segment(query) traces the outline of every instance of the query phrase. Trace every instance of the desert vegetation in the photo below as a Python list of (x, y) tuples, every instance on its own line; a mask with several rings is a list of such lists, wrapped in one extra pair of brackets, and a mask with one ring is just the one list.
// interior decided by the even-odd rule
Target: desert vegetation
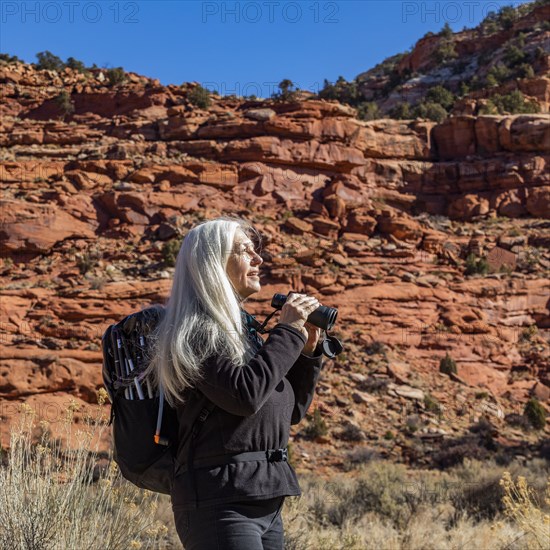
[(327, 481), (311, 475), (302, 478), (303, 497), (286, 499), (284, 513), (286, 533), (286, 548), (299, 550), (320, 549), (376, 549), (439, 550), (455, 548), (514, 549), (547, 548), (550, 543), (550, 490), (548, 465), (541, 461), (534, 461), (529, 464), (512, 463), (503, 467), (491, 460), (486, 462), (467, 460), (462, 464), (447, 471), (412, 471), (401, 465), (375, 459), (360, 466), (353, 478), (336, 476)]
[[(523, 114), (540, 112), (540, 104), (525, 97), (519, 88), (518, 82), (523, 79), (532, 79), (545, 73), (546, 50), (537, 43), (548, 26), (545, 22), (523, 27), (509, 36), (511, 29), (532, 10), (545, 4), (545, 0), (514, 6), (503, 6), (497, 11), (489, 11), (483, 21), (474, 29), (465, 28), (458, 34), (446, 22), (439, 33), (428, 32), (408, 50), (389, 57), (371, 69), (348, 81), (341, 76), (331, 83), (327, 78), (318, 94), (320, 98), (339, 101), (357, 109), (357, 117), (364, 120), (382, 118), (405, 119), (421, 118), (440, 122), (461, 108), (461, 99), (480, 97), (475, 92), (486, 91), (486, 98), (478, 105), (479, 114)], [(466, 38), (471, 41), (498, 34), (502, 37), (485, 50), (470, 54), (458, 54), (457, 43)], [(401, 62), (415, 50), (421, 51), (426, 41), (434, 42), (434, 46), (421, 69), (413, 70)], [(416, 87), (418, 91), (408, 96), (407, 91)], [(423, 81), (434, 83), (426, 86)]]
[[(107, 423), (99, 406), (96, 415), (86, 417), (83, 428), (72, 422), (77, 406), (69, 404), (63, 418), (58, 420), (62, 427), (60, 436), (53, 438), (48, 421), (37, 421), (34, 410), (23, 403), (18, 422), (12, 428), (8, 449), (1, 452), (0, 483), (0, 548), (43, 550), (50, 549), (64, 550), (70, 548), (105, 549), (153, 548), (166, 547), (168, 528), (156, 516), (159, 504), (158, 495), (138, 489), (121, 478), (115, 463), (98, 451), (97, 442)], [(100, 402), (105, 400), (105, 393), (100, 393)]]
[[(550, 545), (550, 466), (540, 459), (503, 464), (493, 461), (466, 460), (446, 470), (415, 470), (384, 460), (366, 448), (364, 452), (355, 452), (347, 472), (325, 479), (311, 472), (301, 475), (302, 497), (287, 497), (283, 511), (286, 536), (285, 548), (294, 550), (325, 549), (438, 549), (469, 547), (489, 549), (543, 549)], [(108, 453), (98, 451), (93, 443), (107, 427), (104, 409), (99, 406), (95, 415), (86, 415), (82, 428), (72, 422), (77, 406), (71, 404), (66, 408), (61, 437), (53, 438), (47, 422), (36, 420), (34, 411), (27, 405), (22, 405), (19, 422), (12, 429), (9, 448), (3, 451), (0, 472), (0, 547), (5, 548), (40, 549), (90, 548), (105, 549), (150, 548), (172, 549), (181, 547), (173, 523), (169, 497), (139, 490), (123, 479)], [(99, 391), (99, 402), (104, 402), (106, 393)]]
[[(93, 70), (100, 69), (95, 62), (91, 67), (87, 67), (85, 63), (72, 57), (68, 57), (65, 62), (58, 56), (47, 50), (36, 54), (37, 62), (32, 65), (38, 70), (47, 70), (62, 73), (67, 67), (84, 75), (89, 78)], [(116, 67), (112, 68), (103, 68), (107, 81), (112, 88), (127, 82), (127, 75), (122, 67)], [(71, 114), (74, 110), (70, 101), (70, 96), (65, 97), (66, 92), (62, 92), (56, 99), (64, 115)], [(12, 56), (4, 53), (0, 53), (0, 61), (7, 63), (22, 63), (23, 61), (16, 56)]]

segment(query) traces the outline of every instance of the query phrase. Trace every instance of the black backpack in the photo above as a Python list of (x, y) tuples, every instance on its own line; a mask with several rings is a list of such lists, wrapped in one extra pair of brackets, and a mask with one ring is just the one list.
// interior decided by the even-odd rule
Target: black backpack
[[(162, 392), (152, 386), (151, 381), (143, 378), (143, 372), (148, 363), (152, 336), (166, 309), (160, 305), (156, 305), (129, 315), (117, 323), (109, 326), (102, 337), (103, 361), (103, 381), (111, 401), (111, 417), (109, 423), (112, 427), (114, 450), (113, 456), (124, 478), (141, 488), (170, 495), (176, 470), (182, 466), (177, 463), (175, 454), (178, 448), (178, 423), (176, 410), (165, 402)], [(191, 432), (184, 437), (189, 438), (186, 468), (190, 473), (196, 495), (193, 458), (194, 443), (203, 424), (216, 406), (203, 396), (205, 403), (191, 427)], [(249, 331), (259, 345), (263, 342), (255, 332), (259, 324), (253, 317), (243, 312)], [(265, 452), (246, 453), (260, 455), (257, 459), (265, 459)], [(238, 455), (226, 455), (230, 458)], [(220, 459), (220, 464), (227, 463)]]
[(102, 337), (103, 359), (103, 381), (111, 401), (111, 419), (114, 448), (114, 460), (118, 465), (123, 476), (140, 488), (162, 493), (170, 494), (173, 480), (178, 431), (176, 411), (165, 402), (162, 393), (152, 386), (150, 380), (143, 379), (142, 374), (147, 364), (147, 354), (150, 348), (150, 340), (153, 332), (164, 315), (164, 306), (156, 305), (125, 317), (119, 322), (109, 326)]

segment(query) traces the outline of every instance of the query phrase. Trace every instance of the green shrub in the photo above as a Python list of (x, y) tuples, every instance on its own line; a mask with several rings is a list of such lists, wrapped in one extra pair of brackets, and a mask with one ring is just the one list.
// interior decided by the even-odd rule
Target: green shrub
[(102, 252), (97, 249), (93, 250), (92, 249), (76, 255), (76, 264), (81, 274), (84, 275), (96, 267), (97, 267), (99, 261), (102, 257)]
[(441, 36), (448, 39), (452, 38), (453, 34), (452, 28), (450, 26), (448, 22), (446, 22), (443, 27), (439, 33), (439, 36)]
[(387, 352), (387, 350), (386, 346), (383, 342), (375, 340), (366, 346), (365, 350), (369, 356), (371, 355), (375, 355), (379, 354), (385, 356)]
[(509, 29), (513, 27), (514, 23), (518, 18), (526, 13), (525, 9), (529, 10), (532, 9), (532, 3), (521, 5), (516, 8), (512, 6), (504, 6), (497, 13), (493, 11), (489, 11), (486, 17), (480, 24), (483, 34), (492, 34), (500, 31)]
[(387, 393), (389, 383), (388, 379), (384, 379), (376, 378), (372, 376), (368, 376), (368, 377), (361, 385), (362, 390), (367, 391), (370, 393), (384, 394)]
[(343, 483), (335, 484), (333, 491), (335, 497), (325, 505), (324, 515), (331, 524), (342, 526), (348, 521), (354, 522), (369, 512), (376, 513), (399, 528), (406, 525), (415, 511), (423, 496), (421, 491), (411, 490), (410, 480), (407, 476), (406, 468), (400, 464), (374, 461), (365, 465), (359, 476), (356, 477), (351, 487)]
[(373, 120), (378, 119), (384, 117), (380, 110), (377, 103), (373, 102), (363, 102), (358, 107), (358, 118), (362, 120)]
[(441, 85), (436, 85), (438, 86), (431, 87), (426, 94), (426, 101), (439, 104), (448, 110), (453, 106), (455, 101), (455, 97), (453, 93)]
[(520, 336), (520, 342), (530, 342), (533, 338), (535, 336), (538, 334), (538, 328), (536, 324), (533, 324), (523, 329)]
[(292, 81), (288, 79), (284, 79), (278, 84), (279, 92), (272, 93), (272, 99), (281, 102), (286, 102), (294, 100), (296, 93), (297, 89)]
[(519, 32), (516, 37), (516, 45), (520, 48), (524, 48), (525, 46), (526, 33), (522, 32)]
[(487, 84), (490, 78), (497, 84), (494, 85), (500, 84), (507, 80), (507, 79), (511, 78), (511, 72), (509, 68), (502, 64), (498, 63), (490, 68), (487, 74)]
[(71, 99), (71, 95), (64, 89), (54, 100), (60, 109), (63, 116), (63, 118), (74, 113), (75, 109), (74, 104)]
[(478, 75), (474, 75), (471, 79), (469, 83), (470, 88), (474, 91), (484, 89), (486, 85), (484, 79), (480, 79)]
[(60, 72), (65, 68), (65, 64), (60, 58), (49, 51), (44, 51), (36, 54), (38, 61), (36, 64), (36, 68), (39, 70), (52, 70)]
[(486, 78), (486, 83), (487, 87), (491, 88), (498, 87), (499, 83), (496, 78), (492, 74), (488, 74)]
[(468, 84), (466, 82), (462, 81), (459, 86), (458, 96), (463, 97), (465, 96), (470, 92), (470, 88)]
[(505, 422), (511, 426), (518, 428), (524, 431), (528, 431), (531, 427), (531, 424), (527, 417), (521, 414), (509, 413), (504, 418)]
[(319, 92), (319, 96), (323, 99), (329, 99), (334, 100), (351, 105), (358, 105), (363, 98), (358, 89), (358, 86), (356, 81), (347, 82), (345, 78), (341, 76), (339, 76), (335, 83), (331, 84), (328, 80), (324, 79), (324, 88)]
[(420, 418), (418, 415), (414, 414), (415, 415), (410, 415), (406, 418), (405, 425), (405, 432), (408, 434), (413, 434), (418, 431), (422, 424), (421, 423)]
[(211, 104), (211, 100), (209, 91), (205, 88), (199, 85), (191, 90), (187, 95), (188, 100), (197, 107), (201, 109), (208, 109)]
[(401, 84), (410, 77), (410, 72), (407, 71), (403, 73), (399, 73), (396, 69), (389, 74), (389, 78), (382, 90), (382, 95), (385, 97), (389, 95), (393, 91)]
[(433, 57), (438, 64), (446, 63), (447, 62), (458, 57), (454, 44), (452, 40), (443, 40), (438, 47), (433, 53)]
[(448, 375), (453, 374), (457, 374), (457, 367), (456, 363), (450, 356), (447, 351), (445, 357), (440, 360), (439, 369), (440, 372)]
[[(483, 34), (489, 35), (498, 32), (499, 29), (498, 24), (495, 19), (490, 19), (486, 18), (485, 22), (482, 25), (482, 30)], [(493, 13), (494, 15), (494, 11), (489, 13), (488, 17)]]
[(101, 290), (106, 282), (106, 278), (101, 276), (97, 277), (92, 277), (90, 280), (90, 288), (94, 290)]
[(68, 67), (81, 73), (84, 73), (89, 72), (84, 64), (84, 63), (72, 57), (68, 57), (66, 63), (66, 67)]
[(541, 110), (539, 106), (536, 102), (526, 101), (521, 91), (515, 90), (507, 95), (501, 95), (497, 94), (490, 99), (492, 101), (500, 114), (507, 112), (511, 114), (522, 114), (537, 113)]
[[(394, 72), (398, 64), (408, 52), (401, 52), (385, 59), (370, 70), (366, 75), (386, 76)], [(357, 78), (360, 79), (361, 75)]]
[(126, 73), (122, 67), (118, 67), (114, 68), (106, 70), (108, 81), (111, 86), (115, 86), (124, 83), (127, 79)]
[(415, 118), (412, 111), (411, 106), (408, 102), (403, 102), (390, 109), (389, 116), (394, 119), (410, 119)]
[(489, 264), (485, 258), (478, 258), (472, 253), (467, 256), (466, 261), (465, 275), (479, 274), (484, 275), (488, 273), (489, 269)]
[(365, 435), (363, 431), (360, 427), (355, 424), (351, 422), (346, 422), (338, 434), (338, 438), (347, 441), (361, 441), (365, 439)]
[(530, 398), (525, 407), (524, 412), (525, 417), (529, 420), (530, 424), (536, 429), (541, 430), (543, 429), (546, 423), (546, 413), (544, 408), (537, 399), (536, 397)]
[[(343, 469), (348, 472), (355, 468), (362, 468), (360, 467), (374, 460), (379, 460), (381, 454), (374, 448), (366, 446), (354, 446), (352, 450), (346, 452), (345, 458), (343, 464)], [(386, 436), (385, 439), (389, 439)]]
[(535, 76), (535, 72), (533, 66), (529, 63), (522, 63), (522, 64), (518, 66), (516, 72), (516, 76), (519, 78), (534, 78)]
[(3, 61), (9, 64), (14, 63), (23, 62), (16, 56), (10, 56), (9, 54), (1, 53), (0, 54), (0, 61)]
[[(427, 393), (424, 397), (424, 405), (427, 411), (433, 412), (435, 413), (439, 413), (441, 409), (440, 405), (436, 398), (434, 398), (431, 394)], [(456, 363), (455, 365), (455, 371), (456, 369)]]
[(537, 47), (534, 53), (534, 58), (537, 60), (541, 60), (545, 58), (546, 57), (546, 53), (545, 49), (539, 46), (540, 47)]
[(164, 264), (168, 267), (175, 267), (177, 258), (182, 243), (181, 239), (175, 238), (177, 239), (172, 239), (164, 243), (162, 247), (161, 252)]
[(498, 13), (498, 22), (502, 30), (507, 30), (513, 27), (514, 23), (518, 16), (516, 9), (512, 6), (503, 6)]
[(455, 518), (464, 512), (477, 520), (487, 519), (492, 520), (503, 508), (502, 500), (503, 492), (500, 485), (500, 480), (504, 469), (488, 461), (484, 463), (469, 459), (465, 459), (463, 464), (454, 468), (454, 473), (458, 480), (452, 484), (449, 490), (449, 497), (456, 511)]
[(311, 439), (315, 439), (319, 437), (327, 435), (328, 431), (328, 428), (323, 418), (319, 409), (316, 407), (312, 415), (309, 415), (308, 422), (307, 426), (303, 429), (302, 433), (306, 438)]
[(506, 65), (510, 68), (512, 68), (522, 63), (526, 60), (527, 56), (526, 52), (522, 50), (515, 45), (509, 44), (504, 51), (503, 59)]
[(490, 99), (486, 101), (486, 103), (479, 108), (479, 114), (484, 115), (494, 115), (499, 114), (499, 111), (495, 104)]
[(322, 99), (329, 100), (336, 100), (340, 101), (338, 91), (336, 87), (336, 84), (332, 84), (328, 79), (324, 79), (324, 83), (323, 87), (319, 92), (318, 96)]
[(416, 106), (413, 112), (415, 116), (420, 118), (432, 120), (437, 122), (441, 122), (447, 118), (448, 113), (443, 106), (438, 103), (430, 102), (423, 102)]
[[(291, 217), (295, 216), (294, 215), (294, 212), (291, 210), (285, 210), (282, 214), (281, 216), (283, 221), (285, 221)], [(292, 253), (295, 253), (295, 249), (294, 252)]]

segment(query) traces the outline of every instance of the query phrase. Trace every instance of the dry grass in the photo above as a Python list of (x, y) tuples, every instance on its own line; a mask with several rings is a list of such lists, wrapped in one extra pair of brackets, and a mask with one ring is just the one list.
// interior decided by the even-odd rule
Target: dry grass
[[(447, 472), (429, 471), (408, 471), (401, 465), (384, 462), (371, 462), (360, 469), (355, 480), (337, 476), (328, 482), (309, 476), (302, 476), (302, 498), (287, 498), (283, 512), (285, 524), (287, 550), (401, 550), (526, 550), (550, 547), (550, 515), (537, 505), (542, 480), (550, 480), (548, 465), (541, 461), (533, 461), (528, 466), (512, 463), (512, 469), (533, 480), (537, 490), (526, 489), (525, 476), (515, 485), (507, 478), (505, 469), (492, 462), (467, 461), (462, 465)], [(550, 493), (547, 493), (545, 507), (550, 510)]]
[(528, 485), (525, 477), (519, 476), (515, 482), (509, 472), (505, 472), (501, 483), (505, 494), (503, 498), (505, 509), (505, 514), (513, 520), (524, 532), (530, 548), (536, 548), (545, 549), (550, 548), (550, 514), (548, 510), (550, 506), (550, 479), (548, 479), (544, 500), (546, 507), (546, 512), (532, 487)]
[(51, 438), (47, 423), (36, 424), (34, 411), (23, 404), (18, 425), (12, 429), (9, 449), (3, 458), (4, 466), (0, 468), (0, 548), (43, 550), (76, 548), (97, 549), (162, 548), (169, 529), (155, 518), (158, 505), (157, 495), (136, 488), (122, 479), (114, 462), (102, 469), (98, 467), (100, 454), (90, 448), (105, 425), (104, 418), (87, 418), (85, 429), (76, 431), (73, 422), (74, 407), (69, 406), (64, 424), (64, 444)]
[[(310, 474), (301, 476), (302, 498), (288, 497), (283, 508), (286, 550), (525, 550), (550, 548), (550, 466), (542, 460), (524, 464), (513, 462), (505, 467), (490, 461), (465, 460), (463, 464), (445, 471), (411, 471), (401, 465), (375, 459), (353, 470), (354, 477), (339, 475), (327, 482)], [(0, 548), (43, 550), (76, 548), (117, 550), (134, 548), (181, 549), (174, 526), (169, 497), (140, 490), (122, 479), (115, 464), (92, 449), (92, 443), (107, 425), (101, 416), (87, 419), (84, 430), (76, 431), (72, 419), (74, 408), (68, 407), (63, 444), (52, 439), (45, 423), (38, 430), (33, 411), (23, 406), (19, 425), (12, 430), (10, 446), (0, 465)]]

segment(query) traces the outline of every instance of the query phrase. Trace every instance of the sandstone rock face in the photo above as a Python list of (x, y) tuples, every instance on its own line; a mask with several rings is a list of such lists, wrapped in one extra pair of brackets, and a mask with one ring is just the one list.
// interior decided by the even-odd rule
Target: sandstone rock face
[[(164, 87), (137, 75), (115, 90), (97, 75), (85, 83), (77, 73), (39, 72), (24, 64), (0, 65), (0, 142), (3, 148), (0, 177), (4, 192), (0, 207), (1, 313), (0, 398), (10, 404), (22, 401), (42, 406), (47, 393), (58, 406), (66, 395), (91, 405), (101, 384), (101, 336), (108, 325), (131, 312), (168, 298), (180, 239), (195, 223), (222, 215), (246, 217), (263, 235), (262, 293), (246, 303), (252, 314), (265, 315), (273, 293), (297, 289), (317, 295), (322, 303), (339, 309), (336, 334), (345, 341), (346, 354), (327, 367), (315, 402), (337, 434), (352, 421), (371, 437), (403, 424), (398, 407), (422, 408), (431, 394), (452, 411), (476, 402), (475, 393), (487, 392), (505, 408), (520, 407), (530, 395), (545, 396), (550, 385), (548, 333), (550, 329), (548, 227), (550, 217), (549, 120), (544, 115), (453, 117), (440, 124), (418, 121), (356, 120), (354, 109), (334, 102), (307, 98), (291, 102), (253, 101), (214, 97), (208, 110), (198, 109), (186, 97), (193, 85)], [(60, 121), (52, 99), (62, 86), (74, 88), (75, 113)], [(449, 351), (459, 369), (455, 379), (439, 373), (439, 362)], [(457, 434), (468, 427), (464, 417), (450, 419), (444, 428)], [(505, 263), (489, 255), (496, 245), (507, 252)], [(496, 268), (485, 271), (476, 261), (486, 258)]]
[(43, 205), (12, 200), (1, 200), (0, 205), (0, 211), (3, 215), (0, 221), (2, 244), (1, 252), (32, 252), (47, 253), (57, 243), (70, 238), (95, 238), (94, 230), (97, 223), (91, 226), (82, 222), (51, 204)]
[(526, 208), (529, 213), (530, 214), (535, 217), (548, 218), (550, 210), (550, 189), (547, 187), (542, 187), (538, 188), (534, 188), (529, 190), (526, 203)]
[(479, 195), (469, 194), (454, 200), (449, 206), (448, 214), (453, 219), (466, 220), (476, 216), (487, 214), (489, 211), (489, 202), (487, 198), (481, 197)]
[(550, 117), (547, 115), (520, 115), (508, 118), (499, 125), (499, 140), (503, 149), (508, 151), (521, 152), (526, 151), (546, 153), (550, 152)]

